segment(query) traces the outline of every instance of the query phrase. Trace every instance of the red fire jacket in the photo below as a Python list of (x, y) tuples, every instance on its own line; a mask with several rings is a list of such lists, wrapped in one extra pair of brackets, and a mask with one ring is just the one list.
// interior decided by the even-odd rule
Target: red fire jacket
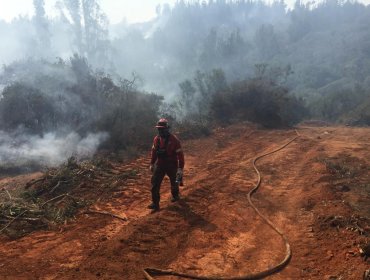
[(169, 165), (173, 165), (180, 168), (184, 168), (185, 161), (184, 160), (184, 156), (179, 139), (170, 133), (166, 149), (166, 157), (162, 158), (157, 156), (158, 144), (158, 138), (159, 140), (159, 148), (164, 149), (166, 140), (158, 135), (154, 137), (153, 144), (151, 152), (151, 164), (157, 164), (157, 166)]

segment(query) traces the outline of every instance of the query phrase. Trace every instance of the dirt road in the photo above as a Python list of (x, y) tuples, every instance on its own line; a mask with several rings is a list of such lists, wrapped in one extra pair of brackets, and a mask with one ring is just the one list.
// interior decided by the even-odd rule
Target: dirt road
[[(283, 241), (257, 216), (247, 202), (247, 194), (256, 182), (257, 177), (251, 165), (253, 158), (262, 153), (279, 147), (295, 136), (294, 130), (259, 130), (247, 125), (236, 125), (228, 128), (216, 130), (211, 137), (198, 140), (184, 141), (184, 148), (186, 157), (185, 186), (181, 189), (182, 200), (171, 204), (169, 193), (169, 181), (165, 180), (162, 186), (161, 211), (152, 215), (146, 207), (150, 202), (150, 175), (148, 169), (148, 158), (140, 158), (126, 166), (117, 166), (115, 170), (135, 169), (139, 174), (138, 179), (127, 180), (109, 199), (102, 199), (94, 208), (129, 217), (127, 223), (107, 216), (81, 214), (57, 231), (39, 231), (17, 240), (8, 240), (2, 236), (0, 248), (0, 279), (143, 279), (142, 268), (154, 267), (201, 275), (236, 276), (260, 271), (273, 266), (284, 258), (285, 249)], [(370, 267), (370, 263), (359, 255), (359, 246), (370, 239), (363, 234), (369, 234), (370, 202), (370, 129), (341, 127), (318, 127), (300, 126), (298, 130), (300, 137), (283, 150), (259, 161), (258, 165), (263, 178), (261, 188), (253, 198), (256, 206), (286, 234), (291, 244), (293, 255), (291, 262), (283, 271), (270, 277), (272, 279), (362, 279), (363, 272)], [(169, 277), (159, 277), (155, 279), (178, 279)]]

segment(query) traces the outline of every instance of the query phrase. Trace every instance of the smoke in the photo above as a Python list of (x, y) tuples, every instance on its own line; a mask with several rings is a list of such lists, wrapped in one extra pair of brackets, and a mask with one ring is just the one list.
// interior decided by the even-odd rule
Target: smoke
[(69, 157), (74, 156), (78, 159), (83, 159), (91, 157), (94, 154), (101, 143), (108, 138), (108, 133), (91, 133), (83, 138), (76, 133), (72, 132), (64, 136), (53, 133), (48, 133), (43, 136), (32, 136), (18, 132), (10, 134), (0, 131), (0, 168), (4, 168), (36, 165), (39, 166), (56, 166), (66, 161)]
[[(107, 134), (88, 132), (108, 131), (117, 147), (123, 147), (135, 137), (142, 139), (137, 131), (122, 131), (119, 122), (126, 124), (132, 120), (144, 119), (148, 112), (156, 113), (156, 103), (151, 101), (141, 107), (135, 106), (136, 98), (122, 93), (123, 77), (131, 77), (131, 73), (136, 73), (131, 80), (135, 81), (134, 88), (163, 95), (167, 102), (178, 101), (183, 93), (201, 92), (198, 88), (194, 90), (183, 81), (189, 80), (196, 86), (193, 76), (198, 75), (207, 86), (204, 74), (220, 67), (225, 75), (225, 80), (232, 81), (254, 77), (258, 66), (268, 65), (268, 69), (278, 69), (276, 77), (285, 77), (284, 82), (292, 91), (308, 100), (309, 104), (325, 104), (312, 99), (330, 92), (347, 91), (348, 85), (357, 85), (368, 90), (370, 83), (370, 39), (369, 35), (370, 7), (350, 2), (337, 2), (325, 1), (314, 7), (297, 3), (294, 9), (288, 11), (282, 1), (269, 4), (257, 1), (180, 1), (171, 8), (168, 4), (157, 10), (157, 17), (148, 22), (131, 24), (124, 21), (110, 26), (97, 0), (81, 1), (66, 0), (58, 1), (56, 16), (51, 17), (45, 13), (44, 0), (33, 0), (35, 11), (33, 18), (19, 17), (8, 23), (0, 19), (0, 36), (5, 39), (0, 45), (0, 64), (4, 64), (0, 72), (0, 166), (9, 165), (17, 166), (32, 162), (46, 166), (59, 164), (72, 155), (82, 158), (94, 153)], [(21, 132), (16, 128), (22, 125), (28, 129)], [(192, 112), (191, 105), (184, 111)], [(321, 109), (327, 115), (325, 106)]]

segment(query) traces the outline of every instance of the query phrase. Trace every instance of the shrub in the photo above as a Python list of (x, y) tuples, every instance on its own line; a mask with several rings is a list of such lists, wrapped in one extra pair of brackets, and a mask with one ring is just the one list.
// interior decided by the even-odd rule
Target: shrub
[(20, 83), (16, 83), (5, 88), (2, 94), (3, 96), (0, 103), (0, 129), (8, 131), (21, 126), (26, 128), (29, 132), (38, 134), (50, 128), (55, 121), (55, 116), (56, 112), (52, 100), (37, 89)]
[(153, 132), (150, 128), (156, 123), (163, 97), (138, 91), (135, 86), (135, 76), (133, 81), (121, 80), (119, 85), (108, 75), (104, 73), (95, 73), (88, 64), (86, 59), (75, 55), (68, 62), (60, 61), (53, 63), (41, 61), (26, 60), (22, 62), (17, 62), (14, 67), (10, 66), (4, 68), (4, 72), (0, 76), (0, 81), (7, 84), (0, 97), (0, 130), (6, 131), (10, 135), (15, 131), (26, 132), (29, 137), (36, 134), (41, 136), (51, 132), (62, 138), (72, 132), (76, 132), (80, 137), (85, 137), (92, 133), (107, 132), (109, 137), (104, 144), (104, 148), (115, 151), (139, 149), (145, 147), (150, 143)]
[(215, 120), (221, 122), (229, 122), (233, 120), (245, 120), (254, 122), (270, 128), (290, 126), (300, 121), (307, 113), (302, 101), (290, 95), (287, 88), (277, 85), (271, 81), (259, 78), (246, 80), (232, 84), (230, 90), (215, 94), (211, 102), (211, 109), (210, 113)]

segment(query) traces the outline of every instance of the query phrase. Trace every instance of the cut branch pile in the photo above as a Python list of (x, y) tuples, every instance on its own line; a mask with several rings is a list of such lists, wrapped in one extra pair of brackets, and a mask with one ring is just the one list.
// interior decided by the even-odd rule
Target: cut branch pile
[(368, 237), (370, 236), (370, 221), (368, 218), (357, 215), (353, 215), (349, 217), (339, 216), (319, 216), (317, 220), (317, 221), (319, 225), (320, 229), (335, 228), (339, 229), (340, 228), (345, 228), (345, 229), (350, 231), (357, 232), (361, 235)]
[(114, 167), (107, 161), (100, 159), (101, 160), (86, 161), (78, 163), (74, 157), (71, 157), (68, 162), (57, 168), (52, 168), (46, 171), (41, 178), (28, 182), (22, 192), (16, 197), (7, 190), (4, 190), (0, 197), (0, 234), (5, 234), (14, 238), (19, 237), (38, 229), (51, 228), (72, 218), (76, 215), (79, 209), (90, 205), (98, 199), (109, 195), (119, 187), (118, 182), (136, 177), (136, 171), (132, 170), (125, 172), (114, 170)]

